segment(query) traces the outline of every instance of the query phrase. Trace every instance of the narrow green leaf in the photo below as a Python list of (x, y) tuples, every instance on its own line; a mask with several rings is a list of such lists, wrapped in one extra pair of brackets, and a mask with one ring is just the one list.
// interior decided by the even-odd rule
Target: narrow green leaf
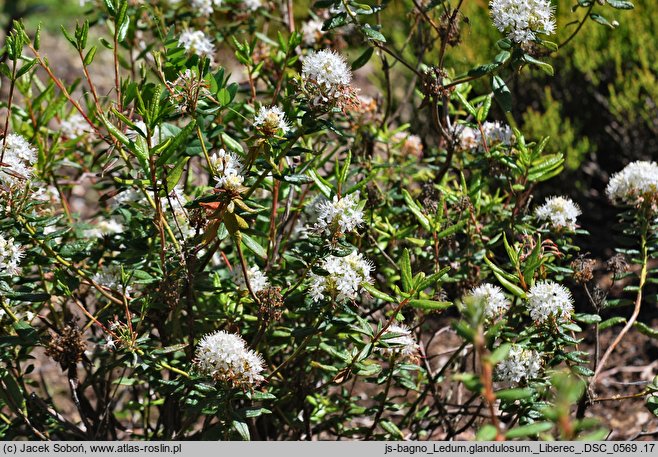
[(550, 422), (538, 422), (536, 423), (530, 424), (517, 427), (511, 429), (506, 432), (505, 436), (510, 439), (526, 437), (536, 435), (542, 432), (550, 430), (554, 425)]
[(405, 248), (402, 255), (399, 266), (400, 267), (402, 284), (403, 290), (408, 293), (412, 287), (412, 276), (410, 256), (409, 250)]
[(250, 236), (244, 233), (242, 235), (242, 240), (247, 248), (248, 248), (258, 256), (263, 259), (267, 259), (267, 254), (264, 248)]
[(428, 311), (443, 310), (449, 308), (454, 304), (452, 302), (442, 301), (438, 301), (427, 299), (413, 299), (409, 301), (409, 305), (414, 308), (421, 309)]
[(394, 303), (398, 302), (394, 298), (387, 294), (377, 289), (372, 285), (368, 283), (362, 283), (361, 286), (374, 297), (385, 301), (390, 303)]

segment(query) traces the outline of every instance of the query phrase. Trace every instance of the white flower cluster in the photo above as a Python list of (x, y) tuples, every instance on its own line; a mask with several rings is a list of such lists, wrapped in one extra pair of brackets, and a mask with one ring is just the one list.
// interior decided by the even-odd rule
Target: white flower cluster
[(255, 11), (261, 7), (262, 6), (261, 1), (262, 0), (243, 0), (243, 4), (245, 8), (246, 9), (250, 11)]
[(197, 55), (200, 57), (206, 57), (210, 60), (211, 64), (214, 63), (215, 47), (210, 38), (203, 32), (199, 30), (184, 30), (181, 34), (178, 42), (179, 46), (183, 47), (188, 53), (192, 53)]
[(398, 356), (404, 358), (415, 358), (419, 351), (419, 347), (412, 335), (410, 330), (405, 325), (391, 324), (383, 333), (381, 337), (381, 341), (386, 343), (387, 347), (378, 348), (381, 353), (387, 356)]
[(244, 181), (243, 170), (243, 165), (238, 157), (234, 153), (227, 152), (223, 149), (220, 149), (219, 151), (211, 156), (210, 160), (216, 174), (215, 179), (218, 183), (217, 186), (227, 190), (234, 191), (241, 187)]
[(481, 133), (480, 129), (467, 126), (463, 127), (460, 134), (460, 147), (463, 149), (477, 149), (484, 152), (483, 138), (482, 133), (484, 132), (484, 138), (488, 147), (490, 148), (496, 145), (501, 144), (507, 146), (511, 145), (514, 140), (514, 135), (512, 129), (507, 125), (497, 122), (491, 122), (487, 121), (482, 124), (482, 131)]
[(15, 134), (9, 134), (6, 138), (4, 149), (4, 156), (2, 161), (6, 166), (0, 166), (0, 184), (11, 186), (17, 183), (20, 177), (27, 179), (31, 178), (33, 174), (32, 167), (37, 159), (37, 152), (21, 135)]
[(399, 145), (401, 151), (404, 156), (413, 156), (418, 157), (422, 156), (423, 150), (423, 145), (421, 140), (419, 136), (407, 133), (408, 132), (397, 132), (391, 139), (393, 143)]
[(506, 34), (509, 39), (517, 43), (524, 43), (537, 40), (537, 34), (551, 35), (555, 32), (556, 26), (554, 15), (554, 10), (550, 0), (492, 0), (490, 3), (492, 17), (494, 26), (501, 32)]
[(60, 129), (63, 136), (68, 139), (78, 138), (92, 131), (92, 129), (83, 116), (77, 112), (69, 116), (69, 118), (61, 121), (60, 125)]
[(571, 199), (559, 196), (553, 196), (546, 199), (545, 203), (535, 210), (535, 216), (540, 221), (546, 221), (554, 229), (559, 230), (566, 229), (572, 231), (576, 229), (576, 219), (582, 213), (579, 208)]
[(529, 291), (527, 296), (528, 300), (528, 308), (532, 319), (537, 323), (541, 324), (549, 320), (565, 321), (569, 319), (573, 311), (573, 300), (570, 292), (566, 287), (551, 281), (541, 281), (532, 286)]
[(315, 45), (324, 34), (324, 32), (322, 29), (323, 25), (323, 21), (316, 19), (310, 19), (303, 23), (301, 29), (304, 45), (311, 46)]
[(324, 259), (320, 267), (329, 274), (326, 276), (321, 276), (314, 273), (310, 274), (310, 292), (313, 299), (316, 302), (326, 298), (331, 298), (337, 302), (342, 303), (356, 299), (361, 288), (361, 284), (371, 282), (371, 273), (374, 266), (359, 253), (354, 251), (345, 257), (330, 256)]
[(250, 388), (262, 382), (265, 378), (260, 374), (264, 369), (264, 363), (262, 357), (253, 350), (248, 349), (246, 342), (238, 335), (222, 331), (218, 331), (204, 336), (197, 346), (194, 363), (199, 372), (212, 377), (216, 381), (224, 382), (230, 384), (234, 387)]
[(222, 0), (190, 0), (190, 4), (191, 8), (195, 11), (196, 15), (201, 16), (209, 16), (214, 12), (214, 8), (221, 6)]
[(13, 238), (6, 238), (0, 235), (0, 275), (8, 275), (12, 276), (20, 274), (21, 270), (19, 266), (20, 262), (24, 255), (21, 245), (15, 242)]
[(114, 264), (109, 265), (104, 265), (92, 278), (93, 281), (112, 290), (121, 292), (125, 294), (130, 294), (133, 289), (129, 284), (124, 287), (122, 284), (121, 266)]
[(494, 318), (503, 314), (510, 308), (511, 303), (505, 295), (500, 287), (491, 284), (485, 283), (473, 289), (470, 294), (471, 298), (484, 307), (484, 313), (486, 318)]
[(359, 191), (342, 197), (334, 196), (332, 201), (323, 201), (318, 204), (316, 208), (318, 215), (318, 220), (315, 225), (315, 228), (320, 231), (325, 231), (331, 234), (338, 234), (352, 231), (363, 223), (363, 212), (359, 204)]
[(312, 52), (304, 58), (302, 66), (302, 78), (306, 89), (312, 97), (311, 101), (314, 106), (323, 106), (341, 103), (342, 99), (349, 97), (351, 93), (349, 85), (352, 78), (351, 72), (344, 58), (332, 50), (323, 50), (316, 52)]
[(285, 113), (277, 106), (272, 106), (268, 107), (262, 106), (261, 107), (254, 121), (254, 125), (264, 132), (266, 135), (271, 136), (278, 133), (283, 134), (287, 133), (290, 129), (285, 117)]
[(635, 161), (626, 166), (624, 169), (612, 176), (606, 188), (606, 193), (609, 199), (614, 203), (619, 204), (638, 205), (647, 199), (654, 201), (658, 199), (658, 165), (656, 162), (642, 161)]
[(542, 366), (542, 355), (535, 351), (527, 349), (517, 345), (513, 345), (505, 359), (496, 366), (495, 375), (499, 381), (510, 383), (518, 383), (522, 380), (527, 381), (538, 377)]
[[(249, 283), (253, 292), (256, 293), (269, 287), (269, 282), (267, 278), (257, 265), (254, 265), (246, 272), (249, 279)], [(241, 268), (235, 267), (232, 272), (233, 280), (240, 290), (247, 290), (244, 274)]]
[(87, 237), (91, 237), (102, 238), (106, 236), (121, 233), (124, 231), (124, 227), (120, 222), (115, 219), (105, 219), (103, 218), (95, 223), (93, 229), (86, 230), (83, 234)]

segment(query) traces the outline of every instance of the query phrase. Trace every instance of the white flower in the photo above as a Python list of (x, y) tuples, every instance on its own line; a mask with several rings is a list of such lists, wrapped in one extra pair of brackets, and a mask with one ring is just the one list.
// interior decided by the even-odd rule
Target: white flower
[(210, 38), (200, 30), (184, 30), (181, 34), (179, 38), (178, 44), (184, 48), (189, 53), (197, 54), (200, 57), (206, 57), (210, 60), (211, 64), (214, 62), (215, 48)]
[(542, 358), (541, 354), (535, 351), (523, 348), (517, 345), (513, 345), (506, 358), (497, 365), (495, 372), (496, 378), (500, 381), (510, 383), (518, 383), (523, 379), (527, 381), (538, 377), (542, 366)]
[(381, 337), (381, 341), (386, 343), (387, 347), (378, 348), (380, 352), (387, 356), (400, 356), (404, 358), (415, 358), (419, 351), (419, 347), (412, 335), (410, 330), (405, 325), (391, 324), (383, 333)]
[(122, 233), (124, 229), (123, 225), (115, 219), (102, 219), (96, 223), (96, 225), (93, 229), (85, 230), (85, 237), (92, 237), (103, 238), (104, 236)]
[(481, 136), (479, 131), (469, 126), (464, 126), (461, 130), (459, 134), (460, 145), (461, 149), (474, 149), (480, 147), (479, 140)]
[(197, 346), (194, 363), (198, 371), (213, 378), (214, 380), (231, 384), (233, 387), (250, 388), (260, 383), (265, 378), (260, 374), (264, 369), (264, 363), (260, 355), (247, 348), (246, 343), (240, 336), (223, 331), (219, 331), (204, 336)]
[(535, 216), (540, 221), (547, 221), (551, 227), (557, 230), (566, 229), (572, 231), (576, 229), (576, 219), (581, 213), (580, 209), (571, 199), (563, 197), (553, 196), (546, 199), (545, 203), (535, 210)]
[(106, 344), (105, 342), (104, 348), (107, 350), (112, 350), (116, 349), (116, 344), (112, 336), (110, 335), (108, 335), (106, 339)]
[[(246, 272), (249, 279), (249, 283), (253, 292), (256, 293), (269, 287), (269, 282), (267, 278), (257, 265), (254, 265)], [(232, 273), (234, 281), (240, 290), (247, 290), (243, 272), (241, 268), (235, 268)]]
[(130, 188), (122, 191), (115, 195), (112, 199), (110, 204), (113, 209), (116, 209), (126, 205), (134, 204), (142, 206), (148, 204), (147, 199), (141, 191), (137, 189)]
[(254, 121), (254, 125), (262, 130), (266, 135), (273, 135), (279, 131), (283, 134), (287, 133), (290, 128), (285, 118), (285, 114), (278, 106), (272, 106), (268, 107), (262, 106), (261, 107)]
[(342, 197), (334, 196), (332, 201), (323, 201), (318, 204), (316, 208), (318, 215), (318, 220), (315, 225), (315, 228), (321, 231), (325, 231), (331, 234), (350, 232), (360, 226), (363, 222), (363, 212), (360, 207), (359, 202), (359, 191)]
[(492, 17), (494, 26), (501, 32), (506, 34), (509, 39), (517, 43), (523, 43), (537, 40), (537, 34), (552, 35), (555, 31), (556, 25), (555, 20), (553, 15), (554, 9), (551, 4), (550, 0), (491, 0), (490, 3)]
[(491, 122), (487, 121), (482, 124), (482, 129), (488, 145), (490, 147), (497, 144), (510, 145), (513, 141), (514, 137), (512, 129), (507, 125), (497, 122)]
[(654, 200), (658, 199), (658, 165), (656, 162), (640, 161), (635, 161), (626, 166), (624, 169), (612, 176), (606, 188), (606, 193), (608, 197), (613, 203), (618, 204), (639, 205), (646, 199)]
[(130, 294), (133, 289), (131, 285), (122, 286), (122, 274), (120, 265), (111, 264), (109, 265), (104, 265), (92, 278), (93, 281), (112, 290), (123, 292), (125, 294)]
[(328, 276), (321, 276), (314, 273), (310, 274), (310, 292), (313, 300), (317, 302), (325, 298), (333, 298), (336, 302), (343, 303), (357, 298), (360, 290), (362, 290), (361, 284), (371, 282), (370, 276), (374, 266), (359, 253), (354, 251), (346, 257), (329, 256), (322, 261), (321, 268), (327, 272)]
[(510, 146), (514, 140), (514, 135), (512, 129), (508, 126), (499, 122), (491, 122), (487, 121), (482, 124), (482, 131), (478, 128), (474, 128), (469, 126), (464, 126), (460, 132), (460, 145), (461, 149), (476, 149), (479, 151), (484, 151), (483, 137), (482, 133), (484, 132), (484, 138), (489, 148), (499, 144)]
[(305, 88), (311, 96), (311, 103), (316, 106), (330, 105), (334, 103), (340, 104), (343, 100), (350, 97), (351, 93), (349, 85), (352, 78), (351, 72), (345, 60), (342, 56), (331, 50), (322, 50), (318, 52), (313, 51), (305, 57), (302, 66), (302, 77)]
[(6, 138), (4, 149), (4, 156), (2, 161), (6, 166), (0, 166), (0, 184), (11, 186), (18, 182), (19, 176), (29, 180), (33, 174), (32, 167), (37, 159), (37, 152), (21, 135), (15, 134), (9, 134)]
[(316, 84), (321, 85), (329, 89), (333, 87), (350, 84), (352, 76), (349, 68), (344, 58), (332, 50), (323, 50), (316, 52), (312, 52), (304, 59), (302, 67), (302, 78), (311, 80)]
[(500, 287), (486, 283), (473, 289), (470, 294), (473, 299), (484, 307), (484, 313), (486, 318), (494, 318), (506, 312), (510, 308), (511, 303), (505, 295)]
[(224, 149), (220, 149), (217, 153), (213, 154), (210, 159), (213, 168), (216, 174), (213, 178), (218, 182), (217, 186), (229, 190), (236, 190), (244, 183), (243, 169), (243, 165), (238, 157), (232, 153), (227, 153)]
[(214, 11), (214, 7), (220, 7), (222, 3), (222, 0), (190, 0), (190, 4), (191, 8), (195, 11), (196, 15), (201, 16), (207, 16), (211, 15)]
[(532, 286), (529, 291), (527, 296), (528, 300), (528, 308), (532, 319), (536, 322), (541, 324), (550, 319), (555, 319), (559, 321), (565, 321), (569, 319), (573, 309), (573, 301), (571, 293), (566, 287), (551, 281), (541, 281)]
[(243, 0), (244, 7), (248, 10), (251, 11), (255, 11), (261, 7), (262, 6), (261, 1), (262, 0)]
[(78, 138), (92, 131), (92, 129), (83, 116), (77, 112), (72, 114), (69, 118), (61, 121), (60, 125), (60, 129), (64, 137), (68, 139)]
[(20, 262), (24, 255), (24, 253), (21, 245), (15, 242), (13, 238), (5, 238), (0, 234), (0, 275), (8, 275), (12, 276), (20, 274), (21, 270), (19, 266)]
[(314, 45), (325, 33), (322, 29), (323, 25), (323, 21), (316, 19), (310, 19), (302, 24), (301, 30), (303, 37), (303, 41), (305, 45), (310, 46)]
[(36, 187), (32, 196), (34, 200), (46, 203), (51, 203), (58, 204), (61, 202), (61, 198), (59, 192), (55, 186), (51, 185), (47, 185), (44, 183), (33, 183), (33, 187)]
[(407, 156), (412, 155), (418, 157), (422, 156), (423, 149), (423, 145), (421, 139), (416, 135), (410, 134), (406, 132), (397, 132), (391, 139), (393, 143), (400, 145), (400, 149), (403, 155)]

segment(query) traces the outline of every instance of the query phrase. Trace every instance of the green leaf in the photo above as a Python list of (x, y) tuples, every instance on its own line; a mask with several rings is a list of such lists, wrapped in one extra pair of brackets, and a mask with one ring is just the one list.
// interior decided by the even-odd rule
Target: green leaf
[(309, 176), (314, 180), (320, 191), (326, 198), (331, 198), (332, 188), (328, 181), (327, 181), (318, 174), (317, 171), (311, 168), (308, 171)]
[(243, 153), (243, 149), (241, 144), (226, 133), (222, 131), (221, 136), (221, 138), (225, 145), (228, 149), (234, 152)]
[(442, 301), (438, 301), (427, 299), (413, 299), (409, 301), (409, 305), (414, 308), (418, 309), (422, 309), (428, 311), (443, 310), (449, 308), (454, 304), (452, 302)]
[(394, 298), (387, 294), (377, 289), (369, 283), (364, 282), (360, 285), (374, 297), (386, 301), (390, 303), (394, 303), (398, 302)]
[(235, 429), (244, 441), (250, 441), (250, 434), (249, 429), (246, 423), (239, 420), (233, 420), (232, 424), (234, 429)]
[(184, 127), (169, 141), (157, 160), (156, 161), (156, 165), (160, 166), (168, 163), (170, 158), (173, 157), (176, 152), (181, 152), (188, 138), (192, 133), (196, 127), (196, 121), (193, 119)]
[(168, 174), (166, 179), (167, 189), (168, 191), (172, 190), (176, 186), (182, 175), (189, 159), (189, 157), (185, 157), (180, 160), (174, 168)]
[(8, 370), (4, 369), (0, 369), (0, 380), (2, 380), (5, 388), (0, 388), (0, 399), (12, 410), (17, 413), (21, 413), (25, 402), (22, 392), (18, 383)]
[(526, 62), (534, 65), (539, 67), (540, 69), (546, 73), (551, 76), (554, 76), (554, 71), (553, 67), (549, 64), (545, 62), (539, 60), (527, 54), (526, 53), (523, 57), (523, 58)]
[(87, 66), (91, 65), (97, 51), (97, 46), (93, 45), (89, 50), (84, 58), (84, 65)]
[(506, 401), (514, 401), (529, 398), (534, 394), (534, 390), (529, 388), (513, 388), (509, 389), (506, 389), (495, 392), (496, 398)]
[(482, 105), (477, 109), (476, 120), (480, 123), (484, 122), (486, 119), (490, 110), (492, 101), (492, 97), (493, 96), (489, 95), (484, 98)]
[(374, 52), (374, 48), (373, 47), (369, 47), (352, 63), (351, 67), (352, 71), (354, 71), (362, 67), (369, 61), (372, 56)]
[(491, 353), (488, 357), (489, 362), (493, 365), (495, 365), (499, 363), (506, 358), (508, 354), (512, 347), (511, 344), (506, 343), (502, 344)]
[(504, 277), (498, 273), (499, 272), (494, 271), (494, 275), (503, 287), (504, 287), (509, 291), (518, 297), (523, 299), (527, 298), (525, 291), (523, 289), (509, 281)]
[(409, 250), (405, 248), (403, 252), (401, 260), (399, 265), (401, 273), (402, 285), (404, 291), (409, 292), (412, 288), (412, 274), (411, 267)]
[(497, 435), (496, 427), (490, 424), (486, 424), (476, 432), (476, 440), (481, 441), (494, 441)]
[(634, 9), (635, 6), (632, 2), (624, 0), (606, 0), (606, 3), (612, 7), (618, 9), (623, 9), (627, 10)]
[(406, 189), (402, 189), (402, 194), (407, 205), (412, 212), (416, 217), (421, 226), (427, 231), (431, 231), (430, 221), (422, 212), (420, 207), (414, 200)]
[(516, 427), (511, 429), (506, 432), (505, 436), (509, 439), (519, 438), (531, 436), (550, 430), (553, 426), (552, 422), (539, 422), (531, 424)]
[(369, 24), (365, 24), (361, 27), (361, 31), (365, 34), (364, 35), (370, 39), (375, 41), (386, 42), (386, 39), (382, 33), (377, 30), (373, 29)]
[(348, 150), (347, 155), (344, 161), (342, 168), (340, 168), (340, 172), (338, 178), (338, 182), (339, 182), (341, 186), (347, 179), (348, 173), (349, 171), (352, 158), (352, 154), (351, 150), (352, 149)]
[(430, 286), (436, 286), (440, 279), (444, 276), (450, 271), (451, 267), (445, 267), (438, 272), (431, 275), (422, 280), (417, 286), (419, 291), (421, 291)]
[(398, 439), (402, 439), (404, 436), (400, 430), (396, 425), (391, 422), (387, 420), (382, 420), (379, 424), (382, 428), (383, 429), (395, 438)]
[(590, 369), (586, 367), (579, 365), (575, 365), (571, 367), (572, 371), (578, 374), (586, 377), (590, 377), (594, 375), (594, 372)]
[(658, 330), (652, 328), (641, 322), (636, 322), (632, 325), (641, 333), (652, 338), (657, 339), (658, 339)]
[(464, 106), (469, 114), (474, 117), (477, 117), (477, 112), (475, 108), (473, 106), (465, 97), (462, 93), (457, 91), (455, 93), (457, 97)]
[(501, 107), (505, 112), (511, 111), (512, 107), (512, 95), (504, 80), (498, 76), (494, 75), (492, 80), (492, 84), (494, 96)]
[(244, 233), (242, 235), (242, 240), (247, 248), (249, 249), (262, 259), (267, 259), (267, 254), (264, 248), (258, 243), (250, 236)]
[(599, 14), (593, 13), (592, 12), (589, 16), (590, 18), (599, 24), (609, 27), (613, 29), (615, 28), (605, 17)]
[(592, 324), (599, 323), (601, 322), (601, 318), (600, 316), (595, 314), (590, 314), (578, 313), (574, 315), (574, 319), (578, 322), (580, 322), (586, 324)]
[(626, 318), (619, 316), (615, 316), (600, 323), (599, 326), (599, 330), (602, 331), (611, 327), (618, 324), (626, 322)]

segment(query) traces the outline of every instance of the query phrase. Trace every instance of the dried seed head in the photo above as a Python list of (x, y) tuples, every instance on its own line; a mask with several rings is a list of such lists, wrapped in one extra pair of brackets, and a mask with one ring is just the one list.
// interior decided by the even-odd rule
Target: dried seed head
[(623, 273), (627, 272), (629, 269), (629, 265), (627, 260), (623, 254), (618, 253), (606, 261), (606, 266), (607, 270), (611, 272), (616, 276)]
[(61, 365), (62, 370), (66, 370), (80, 361), (84, 352), (86, 347), (79, 329), (75, 323), (68, 323), (62, 330), (60, 334), (53, 335), (47, 346), (46, 354)]
[(282, 309), (284, 304), (280, 287), (269, 287), (255, 293), (260, 301), (260, 313), (265, 321), (275, 321), (280, 319), (282, 314)]
[(579, 256), (578, 258), (571, 262), (571, 267), (573, 270), (573, 277), (575, 281), (579, 284), (585, 284), (593, 279), (593, 270), (596, 263), (595, 260), (587, 258), (583, 256)]

